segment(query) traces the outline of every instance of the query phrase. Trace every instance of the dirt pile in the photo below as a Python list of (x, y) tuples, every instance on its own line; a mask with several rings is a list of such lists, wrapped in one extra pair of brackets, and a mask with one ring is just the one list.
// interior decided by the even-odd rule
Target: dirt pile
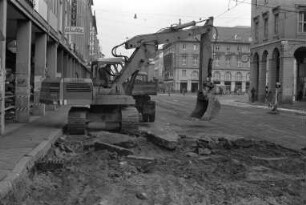
[[(152, 144), (144, 136), (125, 138), (132, 146), (124, 147), (134, 154), (128, 156), (106, 149), (96, 149), (94, 144), (102, 138), (97, 135), (93, 136), (67, 136), (58, 140), (50, 153), (42, 160), (38, 162), (26, 182), (25, 191), (17, 191), (6, 199), (2, 204), (47, 204), (51, 205), (59, 204), (122, 205), (126, 204), (157, 205), (198, 205), (237, 204), (245, 205), (252, 204), (265, 205), (306, 204), (306, 182), (305, 178), (306, 168), (306, 159), (305, 154), (263, 141), (254, 141), (242, 139), (229, 140), (225, 138), (206, 138), (194, 139), (185, 137), (180, 140), (178, 148), (174, 151), (165, 150)], [(126, 144), (116, 139), (114, 144), (109, 138), (107, 143), (119, 145)]]

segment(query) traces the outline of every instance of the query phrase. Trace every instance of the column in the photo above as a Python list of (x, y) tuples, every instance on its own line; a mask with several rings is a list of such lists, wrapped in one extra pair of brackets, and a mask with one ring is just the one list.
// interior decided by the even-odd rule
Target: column
[[(57, 52), (58, 44), (54, 42), (49, 42), (47, 46), (47, 72), (48, 78), (54, 79), (56, 78), (57, 68)], [(55, 111), (57, 107), (56, 105), (46, 105), (46, 110), (49, 111)]]
[(34, 74), (35, 74), (34, 79), (34, 102), (32, 111), (33, 115), (38, 116), (44, 116), (45, 114), (45, 105), (40, 103), (39, 100), (40, 96), (41, 84), (42, 81), (45, 77), (45, 72), (47, 60), (47, 34), (43, 33), (39, 34), (38, 32), (36, 36), (35, 47), (35, 61)]
[(246, 81), (242, 81), (242, 93), (245, 93), (246, 91)]
[(270, 68), (269, 71), (268, 89), (272, 91), (273, 93), (275, 92), (276, 76), (276, 59), (273, 58), (269, 60), (269, 65), (270, 63), (269, 68)]
[(31, 69), (30, 65), (31, 59), (31, 50), (32, 28), (32, 21), (23, 21), (21, 20), (17, 22), (17, 45), (18, 47), (16, 57), (16, 99), (15, 103), (16, 109), (16, 122), (29, 122), (30, 116), (30, 79)]
[(72, 57), (69, 57), (68, 60), (68, 71), (69, 75), (68, 73), (70, 79), (71, 78), (73, 77), (73, 70), (72, 61)]
[[(253, 60), (251, 63), (250, 68), (250, 86), (249, 90), (251, 91), (253, 87), (257, 93), (258, 80), (257, 82), (258, 76), (258, 62), (257, 60)], [(251, 100), (251, 92), (249, 92), (249, 101), (251, 102), (252, 98)], [(255, 58), (254, 56), (253, 58)]]
[(64, 68), (63, 70), (64, 66), (64, 52), (61, 48), (58, 52), (58, 60), (57, 67), (58, 65), (57, 72), (59, 77), (63, 77), (64, 76), (63, 72)]
[(52, 78), (56, 78), (57, 66), (57, 50), (58, 44), (54, 42), (48, 44), (47, 53), (47, 69), (48, 77)]
[(291, 103), (293, 102), (293, 98), (294, 80), (294, 70), (295, 58), (293, 57), (282, 57), (281, 60), (280, 78), (281, 80), (281, 92), (282, 92), (280, 100), (283, 103)]
[(257, 100), (261, 102), (265, 102), (265, 94), (266, 78), (266, 69), (267, 61), (260, 61), (259, 74), (259, 82), (258, 87)]
[(6, 37), (7, 17), (7, 0), (1, 0), (0, 3), (0, 33), (1, 31), (4, 39), (0, 39), (0, 134), (3, 135), (5, 130), (5, 81), (5, 71), (6, 51)]
[(231, 81), (231, 92), (234, 92), (235, 90), (235, 81)]
[(76, 74), (77, 72), (76, 66), (76, 62), (74, 58), (72, 58), (72, 66), (73, 70), (72, 68), (73, 72), (73, 77), (76, 78), (78, 74)]
[(64, 52), (63, 59), (63, 71), (62, 76), (65, 78), (69, 77), (68, 76), (68, 55), (65, 53)]

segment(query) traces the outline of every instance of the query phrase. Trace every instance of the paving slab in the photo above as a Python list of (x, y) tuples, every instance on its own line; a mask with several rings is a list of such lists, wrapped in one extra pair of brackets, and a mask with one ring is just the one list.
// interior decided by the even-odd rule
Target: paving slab
[(175, 131), (168, 126), (167, 125), (156, 122), (154, 123), (147, 124), (147, 126), (141, 126), (140, 129), (141, 132), (144, 133), (147, 138), (147, 139), (151, 141), (157, 145), (167, 149), (172, 150), (176, 149), (180, 137), (179, 136)]
[(25, 176), (30, 168), (34, 166), (35, 161), (43, 157), (48, 151), (57, 138), (62, 135), (62, 127), (66, 124), (68, 112), (70, 108), (69, 106), (63, 106), (56, 111), (48, 112), (45, 116), (38, 118), (36, 117), (28, 123), (10, 125), (8, 126), (7, 131), (4, 135), (0, 137), (0, 199), (5, 196), (11, 191), (15, 184)]

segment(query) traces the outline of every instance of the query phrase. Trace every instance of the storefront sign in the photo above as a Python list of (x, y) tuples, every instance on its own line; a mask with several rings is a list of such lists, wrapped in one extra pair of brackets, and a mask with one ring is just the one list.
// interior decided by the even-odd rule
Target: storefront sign
[(65, 30), (65, 34), (70, 34), (83, 35), (84, 33), (84, 27), (66, 27)]
[(72, 0), (71, 9), (71, 26), (76, 26), (77, 24), (77, 0)]

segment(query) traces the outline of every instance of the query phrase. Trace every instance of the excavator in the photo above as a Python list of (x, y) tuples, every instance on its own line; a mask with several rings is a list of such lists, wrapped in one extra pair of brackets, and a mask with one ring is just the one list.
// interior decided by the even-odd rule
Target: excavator
[[(141, 117), (145, 121), (153, 122), (155, 119), (155, 102), (151, 100), (150, 95), (154, 94), (154, 90), (146, 89), (139, 89), (148, 91), (135, 94), (136, 82), (141, 70), (149, 64), (151, 59), (155, 57), (159, 45), (171, 43), (184, 39), (210, 33), (213, 27), (213, 17), (198, 22), (194, 21), (188, 23), (173, 25), (156, 33), (141, 35), (136, 36), (113, 48), (112, 53), (114, 57), (101, 59), (92, 62), (90, 78), (67, 78), (45, 79), (42, 83), (40, 98), (40, 103), (51, 104), (71, 105), (68, 115), (68, 121), (67, 130), (69, 134), (84, 134), (89, 130), (105, 130), (109, 131), (138, 129), (139, 122)], [(116, 54), (116, 49), (123, 45), (127, 49), (135, 49), (130, 57)], [(201, 111), (207, 109), (208, 104), (198, 105), (198, 101), (200, 104), (202, 99), (198, 99), (196, 110), (200, 109), (200, 115), (205, 114)], [(204, 53), (209, 59), (212, 53)], [(198, 24), (205, 22), (204, 25), (198, 26)]]

